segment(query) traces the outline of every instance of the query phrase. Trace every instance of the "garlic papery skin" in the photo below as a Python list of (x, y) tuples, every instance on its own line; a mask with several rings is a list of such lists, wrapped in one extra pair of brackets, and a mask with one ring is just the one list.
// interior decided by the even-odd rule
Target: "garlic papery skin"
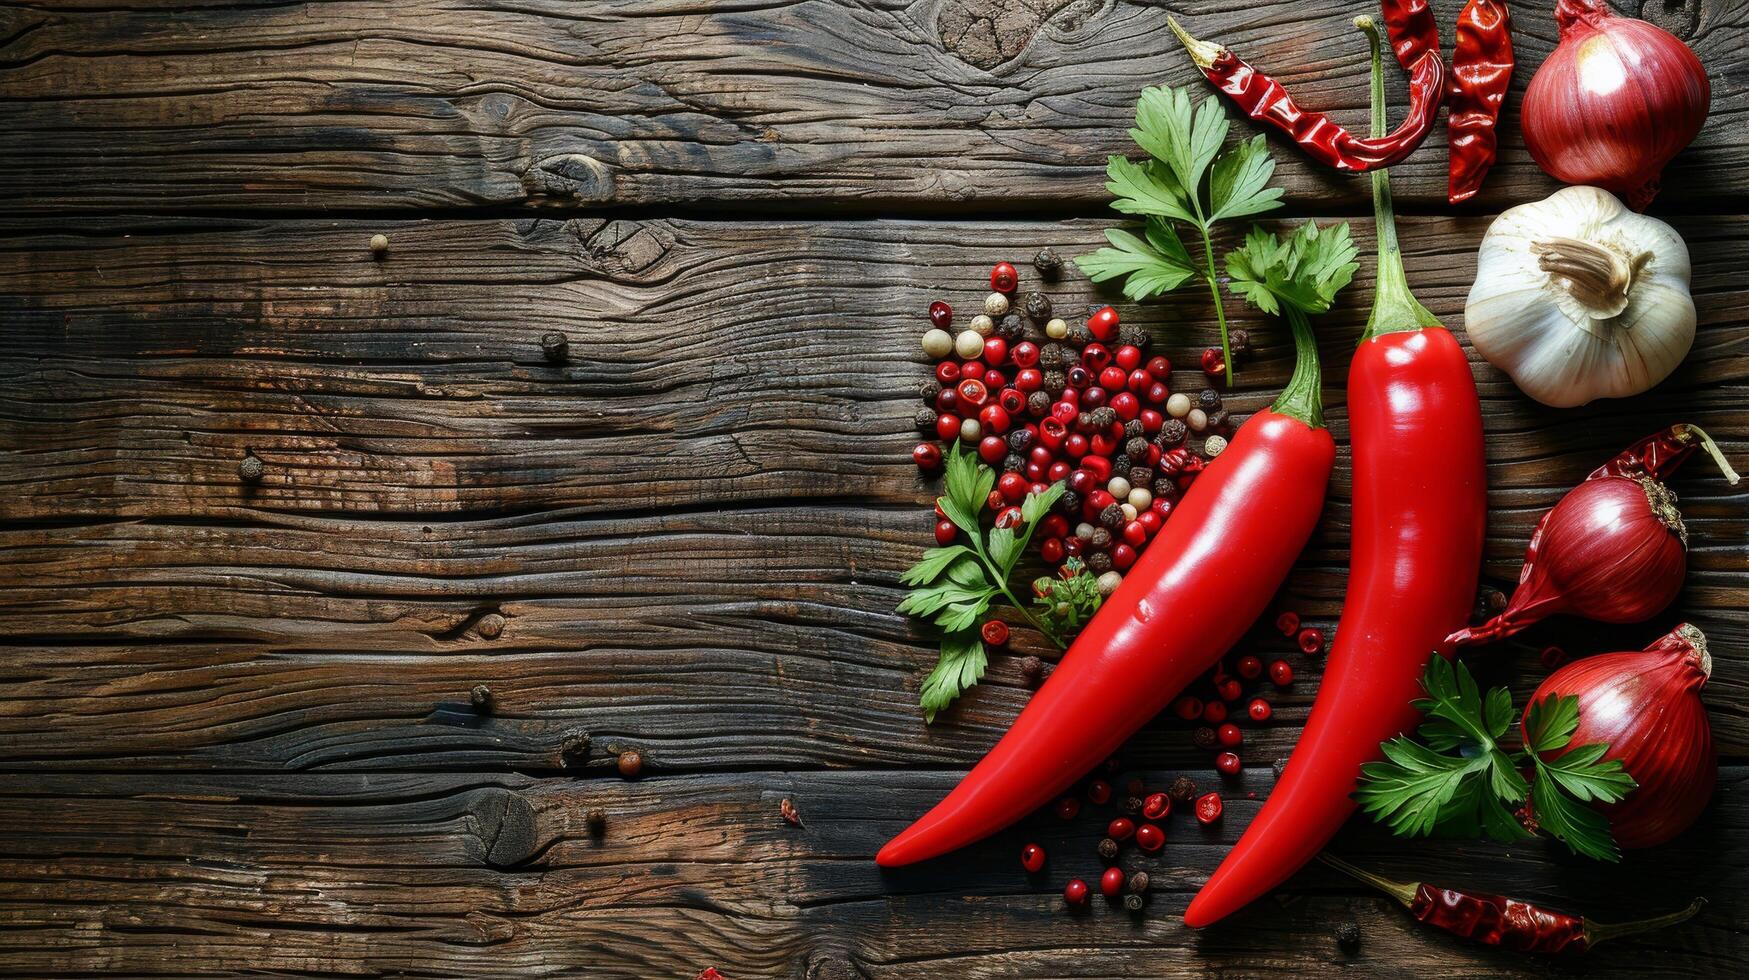
[(1566, 187), (1542, 201), (1517, 206), (1503, 213), (1489, 228), (1480, 246), (1476, 278), (1465, 305), (1468, 340), (1490, 363), (1506, 372), (1527, 395), (1551, 407), (1576, 407), (1598, 398), (1633, 396), (1659, 383), (1677, 367), (1692, 346), (1697, 317), (1689, 289), (1691, 269), (1687, 247), (1676, 231), (1663, 221), (1628, 210), (1613, 194), (1593, 186)]

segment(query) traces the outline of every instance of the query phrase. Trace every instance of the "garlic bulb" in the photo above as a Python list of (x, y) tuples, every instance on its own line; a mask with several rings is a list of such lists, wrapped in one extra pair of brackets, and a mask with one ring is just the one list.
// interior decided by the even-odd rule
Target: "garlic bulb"
[(1684, 241), (1668, 223), (1630, 211), (1610, 192), (1587, 186), (1566, 187), (1544, 200), (1511, 208), (1490, 225), (1479, 249), (1477, 275), (1465, 305), (1466, 328), (1472, 345), (1492, 364), (1509, 374), (1526, 394), (1551, 407), (1575, 407), (1601, 397), (1624, 397), (1645, 391), (1669, 375), (1692, 347), (1697, 315), (1689, 292), (1690, 260)]

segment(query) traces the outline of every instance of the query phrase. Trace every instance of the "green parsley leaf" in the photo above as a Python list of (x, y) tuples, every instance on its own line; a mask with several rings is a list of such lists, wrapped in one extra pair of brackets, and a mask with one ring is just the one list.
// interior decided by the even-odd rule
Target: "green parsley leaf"
[(1200, 274), (1183, 243), (1168, 222), (1151, 217), (1146, 224), (1146, 241), (1126, 231), (1111, 228), (1105, 234), (1112, 247), (1102, 248), (1075, 261), (1094, 283), (1121, 277), (1127, 277), (1122, 287), (1125, 297), (1138, 301), (1175, 289), (1185, 281)]
[(1137, 105), (1136, 118), (1137, 126), (1128, 132), (1133, 141), (1154, 158), (1168, 164), (1178, 187), (1194, 192), (1225, 139), (1229, 126), (1225, 113), (1216, 96), (1210, 94), (1193, 112), (1190, 98), (1185, 90), (1164, 86), (1153, 86), (1142, 90)]
[(1611, 835), (1607, 820), (1599, 811), (1569, 796), (1544, 772), (1540, 770), (1531, 793), (1532, 806), (1539, 825), (1565, 844), (1576, 854), (1598, 860), (1611, 862), (1620, 861), (1620, 852)]
[(1106, 189), (1114, 195), (1112, 208), (1123, 213), (1162, 216), (1194, 223), (1200, 221), (1194, 214), (1195, 203), (1177, 183), (1169, 169), (1156, 161), (1137, 165), (1120, 156), (1111, 156), (1108, 161)]
[(1266, 187), (1274, 171), (1274, 160), (1269, 154), (1265, 137), (1259, 133), (1250, 140), (1240, 142), (1215, 160), (1210, 181), (1211, 222), (1263, 213), (1281, 207), (1282, 189)]
[(942, 638), (938, 662), (925, 678), (920, 688), (920, 704), (924, 711), (926, 721), (930, 722), (965, 690), (980, 681), (988, 664), (982, 641), (975, 628), (946, 634)]
[(1327, 312), (1339, 291), (1347, 285), (1358, 268), (1357, 252), (1345, 223), (1321, 229), (1310, 219), (1297, 228), (1285, 242), (1254, 225), (1244, 244), (1227, 255), (1226, 266), (1230, 278), (1229, 289), (1266, 313), (1277, 314), (1283, 302), (1311, 316)]
[(1021, 521), (1027, 525), (1032, 525), (1048, 515), (1050, 509), (1062, 496), (1067, 488), (1065, 482), (1059, 481), (1051, 485), (1041, 493), (1029, 493), (1021, 503)]
[(1547, 697), (1530, 705), (1525, 722), (1526, 746), (1530, 751), (1541, 754), (1563, 748), (1568, 745), (1579, 723), (1578, 700), (1576, 696)]
[(912, 586), (928, 585), (942, 574), (955, 559), (973, 554), (965, 545), (956, 545), (928, 549), (920, 560), (900, 576), (901, 584)]
[(1022, 545), (1011, 528), (995, 527), (989, 532), (988, 549), (991, 562), (1006, 575), (1013, 567), (1021, 552)]
[(1086, 571), (1080, 559), (1072, 558), (1063, 563), (1062, 572), (1068, 577), (1042, 576), (1034, 581), (1033, 586), (1036, 619), (1060, 633), (1066, 635), (1073, 634), (1096, 613), (1103, 601), (1096, 578)]
[(1355, 795), (1363, 809), (1400, 836), (1424, 836), (1431, 833), (1440, 816), (1441, 810), (1457, 794), (1467, 778), (1482, 772), (1489, 763), (1484, 759), (1465, 759), (1442, 755), (1406, 738), (1399, 737), (1381, 744), (1387, 763), (1370, 763), (1362, 767), (1363, 782)]

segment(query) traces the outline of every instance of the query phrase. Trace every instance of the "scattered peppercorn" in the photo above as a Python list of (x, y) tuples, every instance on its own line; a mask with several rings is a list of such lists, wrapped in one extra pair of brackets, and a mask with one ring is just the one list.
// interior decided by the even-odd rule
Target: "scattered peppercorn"
[(369, 241), (369, 247), (374, 256), (379, 259), (383, 258), (389, 252), (389, 238), (384, 234), (379, 233), (372, 235)]
[(627, 750), (619, 753), (616, 763), (619, 774), (626, 778), (634, 778), (640, 775), (643, 767), (643, 761), (641, 752), (634, 750)]
[(1133, 835), (1135, 828), (1134, 822), (1128, 817), (1121, 816), (1112, 819), (1108, 824), (1106, 836), (1114, 841), (1119, 842), (1129, 839)]
[(928, 408), (923, 408), (916, 413), (914, 421), (919, 431), (926, 433), (934, 433), (939, 417), (938, 413)]
[(1099, 515), (1099, 523), (1108, 529), (1115, 529), (1125, 523), (1125, 516), (1119, 504), (1114, 503), (1107, 506)]
[(1135, 842), (1140, 849), (1147, 853), (1154, 853), (1159, 851), (1165, 842), (1164, 832), (1156, 825), (1151, 823), (1143, 823), (1138, 826), (1135, 833)]
[(1168, 449), (1182, 445), (1188, 435), (1188, 427), (1185, 422), (1177, 418), (1173, 418), (1165, 421), (1155, 439), (1155, 444), (1163, 450)]
[(1079, 514), (1083, 500), (1082, 495), (1071, 489), (1066, 489), (1059, 498), (1058, 508), (1063, 514), (1074, 515)]
[(1043, 676), (1044, 670), (1044, 663), (1039, 657), (1030, 655), (1022, 659), (1020, 668), (1023, 679), (1030, 684), (1037, 684)]
[(1228, 348), (1235, 359), (1243, 358), (1252, 353), (1251, 341), (1248, 331), (1244, 328), (1238, 328), (1230, 331), (1228, 335)]
[(1109, 782), (1102, 779), (1092, 779), (1088, 785), (1087, 790), (1087, 797), (1090, 802), (1096, 805), (1103, 805), (1111, 799), (1113, 790)]
[(470, 690), (470, 702), (477, 711), (484, 713), (491, 710), (493, 703), (493, 695), (489, 687), (484, 684), (477, 684)]
[(1099, 856), (1106, 861), (1116, 860), (1120, 852), (1120, 844), (1115, 840), (1108, 837), (1100, 840), (1096, 849)]
[(1272, 717), (1272, 709), (1268, 701), (1260, 697), (1252, 700), (1247, 707), (1247, 714), (1250, 719), (1256, 722), (1266, 722)]
[(1215, 389), (1206, 387), (1198, 392), (1196, 400), (1197, 407), (1201, 408), (1207, 413), (1211, 413), (1221, 408), (1222, 403), (1220, 395)]
[(1171, 799), (1168, 793), (1158, 792), (1149, 795), (1144, 799), (1142, 814), (1147, 820), (1154, 821), (1164, 820), (1169, 814), (1171, 809)]
[(1131, 893), (1137, 895), (1145, 894), (1149, 889), (1150, 880), (1146, 871), (1136, 871), (1128, 878), (1128, 888)]
[(1218, 746), (1218, 737), (1215, 729), (1209, 726), (1199, 726), (1193, 732), (1193, 742), (1198, 748), (1210, 749)]
[(1046, 853), (1042, 847), (1035, 843), (1029, 843), (1023, 847), (1021, 854), (1021, 862), (1024, 869), (1030, 873), (1036, 873), (1043, 869), (1046, 859)]
[(1112, 533), (1106, 527), (1095, 527), (1087, 540), (1090, 546), (1096, 549), (1103, 550), (1109, 548), (1112, 543)]
[(1285, 636), (1294, 636), (1300, 628), (1301, 620), (1297, 613), (1287, 610), (1278, 614), (1275, 623), (1277, 630)]
[(983, 642), (988, 645), (998, 647), (1006, 645), (1010, 636), (1008, 625), (1000, 620), (993, 619), (984, 623), (980, 631)]
[(1122, 808), (1123, 812), (1132, 817), (1139, 815), (1143, 807), (1143, 800), (1136, 796), (1130, 796), (1125, 799)]
[(1055, 814), (1064, 821), (1073, 820), (1080, 812), (1080, 801), (1073, 796), (1064, 796), (1057, 801), (1054, 808)]
[(1151, 337), (1144, 327), (1132, 325), (1120, 326), (1118, 334), (1118, 345), (1134, 346), (1145, 353), (1151, 341)]
[(1323, 648), (1324, 639), (1322, 631), (1315, 628), (1308, 627), (1300, 630), (1297, 639), (1298, 645), (1302, 652), (1309, 656), (1318, 654)]
[(605, 833), (607, 820), (605, 811), (600, 808), (591, 808), (586, 815), (586, 826), (588, 831), (592, 836), (599, 837)]
[(1358, 949), (1361, 941), (1361, 931), (1356, 922), (1348, 921), (1338, 925), (1336, 931), (1336, 938), (1339, 945), (1345, 952), (1352, 953)]
[(1199, 822), (1206, 826), (1212, 824), (1220, 819), (1224, 809), (1222, 800), (1218, 792), (1211, 792), (1198, 797), (1195, 804), (1195, 814)]
[(558, 363), (564, 361), (568, 354), (568, 338), (564, 333), (557, 331), (550, 331), (541, 335), (540, 344), (545, 359), (553, 363)]
[(1072, 908), (1078, 908), (1086, 905), (1089, 895), (1089, 888), (1084, 880), (1078, 878), (1069, 880), (1064, 890), (1064, 901)]
[(487, 639), (496, 639), (501, 635), (506, 622), (504, 617), (500, 613), (492, 612), (484, 615), (475, 623), (475, 628), (479, 635)]
[(1103, 575), (1112, 570), (1112, 562), (1111, 555), (1107, 552), (1095, 552), (1085, 557), (1087, 568), (1096, 575)]
[(1123, 892), (1127, 878), (1122, 868), (1114, 866), (1109, 868), (1102, 874), (1100, 883), (1101, 893), (1108, 898), (1118, 898)]
[(1035, 254), (1032, 261), (1035, 268), (1046, 278), (1054, 278), (1060, 273), (1063, 263), (1061, 256), (1054, 248), (1048, 246), (1038, 250)]
[(1284, 660), (1276, 660), (1270, 664), (1268, 670), (1271, 681), (1280, 687), (1289, 686), (1293, 680), (1293, 672), (1291, 666)]
[(1203, 454), (1211, 459), (1220, 455), (1228, 447), (1228, 439), (1219, 435), (1211, 435), (1205, 440)]
[(1168, 788), (1168, 794), (1176, 803), (1189, 803), (1196, 797), (1198, 788), (1195, 782), (1188, 777), (1182, 775), (1175, 778)]
[[(1140, 419), (1134, 419), (1125, 423), (1123, 432), (1126, 439), (1126, 452), (1128, 444), (1127, 440), (1143, 438), (1145, 442), (1146, 429)], [(1140, 452), (1129, 451), (1129, 455), (1138, 456), (1145, 454), (1146, 445)]]
[(1085, 324), (1077, 323), (1069, 325), (1066, 339), (1072, 344), (1078, 347), (1084, 347), (1088, 344), (1093, 342), (1094, 337), (1091, 331)]
[(781, 800), (779, 809), (781, 818), (787, 823), (798, 828), (803, 826), (799, 813), (792, 800), (786, 797)]
[(1024, 470), (1026, 465), (1025, 457), (1017, 453), (1008, 453), (1002, 459), (1002, 470), (1006, 473), (1018, 473)]
[(238, 466), (238, 474), (240, 479), (247, 483), (256, 483), (264, 476), (264, 464), (260, 458), (252, 454), (248, 454), (240, 462)]
[(1022, 309), (1027, 317), (1037, 323), (1041, 324), (1049, 320), (1052, 315), (1052, 304), (1050, 300), (1043, 292), (1034, 290), (1027, 293), (1022, 304)]

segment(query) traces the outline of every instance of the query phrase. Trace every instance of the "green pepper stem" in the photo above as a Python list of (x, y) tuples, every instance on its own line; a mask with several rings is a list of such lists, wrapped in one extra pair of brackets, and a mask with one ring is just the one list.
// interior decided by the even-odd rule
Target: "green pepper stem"
[(1282, 303), (1282, 309), (1291, 329), (1295, 347), (1296, 359), (1293, 374), (1271, 407), (1272, 411), (1295, 418), (1315, 429), (1323, 426), (1321, 399), (1321, 370), (1316, 339), (1305, 312), (1292, 304)]
[(1690, 905), (1677, 911), (1658, 916), (1622, 923), (1599, 923), (1586, 919), (1583, 928), (1587, 949), (1604, 941), (1664, 928), (1684, 922), (1698, 913), (1705, 904), (1705, 899), (1697, 897)]
[(1692, 438), (1698, 438), (1701, 442), (1702, 449), (1712, 458), (1729, 484), (1736, 485), (1741, 481), (1739, 476), (1710, 435), (1699, 427), (1691, 424), (1683, 424), (1679, 426)]
[(1415, 884), (1395, 881), (1361, 869), (1324, 851), (1318, 855), (1320, 860), (1354, 878), (1373, 887), (1397, 900), (1407, 908), (1413, 903), (1417, 888)]
[[(1408, 284), (1396, 233), (1388, 168), (1379, 168), (1371, 172), (1378, 254), (1374, 301), (1362, 342), (1382, 334), (1443, 326), (1437, 317), (1416, 300)], [(1367, 35), (1370, 51), (1370, 82), (1371, 134), (1375, 138), (1387, 135), (1382, 47), (1378, 26), (1370, 16), (1355, 17), (1354, 24)]]

